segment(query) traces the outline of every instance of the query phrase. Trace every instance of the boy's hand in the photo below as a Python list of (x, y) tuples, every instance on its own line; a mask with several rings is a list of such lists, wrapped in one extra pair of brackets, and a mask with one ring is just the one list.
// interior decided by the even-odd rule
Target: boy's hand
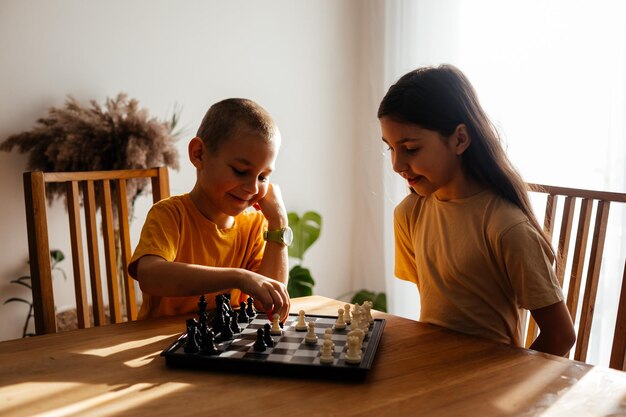
[(279, 185), (270, 183), (266, 195), (253, 206), (259, 210), (261, 210), (268, 222), (268, 228), (271, 230), (279, 229), (288, 225), (288, 219), (286, 209), (282, 197)]
[(252, 296), (256, 303), (260, 304), (264, 312), (269, 313), (271, 312), (279, 314), (281, 321), (284, 321), (288, 317), (290, 306), (290, 301), (287, 289), (285, 284), (275, 280), (253, 272), (247, 271), (249, 273), (239, 287), (241, 291)]

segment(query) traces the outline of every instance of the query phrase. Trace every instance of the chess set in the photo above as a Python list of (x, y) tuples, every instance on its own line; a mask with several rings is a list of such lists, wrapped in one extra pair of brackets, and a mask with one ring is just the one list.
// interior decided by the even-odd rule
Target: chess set
[(343, 322), (344, 310), (340, 310), (341, 321), (338, 316), (308, 315), (302, 311), (298, 314), (290, 314), (284, 323), (279, 323), (277, 315), (270, 317), (263, 313), (255, 311), (250, 298), (248, 304), (242, 303), (238, 311), (231, 310), (228, 293), (215, 298), (217, 306), (213, 319), (209, 322), (204, 296), (200, 299), (198, 317), (187, 320), (187, 330), (172, 344), (161, 353), (169, 367), (226, 372), (234, 372), (343, 380), (363, 380), (372, 367), (385, 325), (384, 319), (371, 319), (358, 330), (354, 321), (352, 326)]

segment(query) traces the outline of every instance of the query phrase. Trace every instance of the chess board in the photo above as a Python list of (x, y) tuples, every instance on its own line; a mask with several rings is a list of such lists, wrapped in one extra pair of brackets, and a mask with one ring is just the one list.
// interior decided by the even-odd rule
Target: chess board
[(362, 360), (359, 364), (349, 364), (345, 362), (348, 329), (344, 330), (333, 330), (332, 339), (335, 345), (334, 360), (332, 364), (321, 364), (319, 358), (325, 330), (333, 327), (337, 317), (314, 315), (306, 315), (306, 322), (315, 321), (315, 332), (318, 337), (317, 345), (305, 344), (306, 331), (295, 331), (298, 315), (290, 315), (284, 324), (282, 335), (273, 337), (274, 345), (261, 352), (257, 352), (253, 348), (258, 329), (270, 322), (265, 314), (259, 313), (249, 324), (239, 324), (242, 328), (242, 333), (234, 335), (234, 339), (223, 341), (216, 340), (215, 344), (219, 351), (218, 355), (206, 356), (196, 353), (185, 353), (183, 348), (187, 337), (185, 332), (170, 346), (160, 354), (165, 357), (166, 366), (214, 371), (255, 373), (256, 374), (354, 380), (363, 380), (372, 367), (385, 324), (384, 319), (375, 319), (363, 341)]

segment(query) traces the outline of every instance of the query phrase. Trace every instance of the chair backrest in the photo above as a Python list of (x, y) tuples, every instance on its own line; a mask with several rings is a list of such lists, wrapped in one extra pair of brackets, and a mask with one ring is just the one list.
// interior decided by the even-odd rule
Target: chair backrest
[[(101, 240), (105, 258), (106, 283), (110, 323), (123, 322), (122, 304), (127, 320), (135, 320), (137, 316), (137, 305), (133, 280), (129, 276), (126, 268), (131, 258), (128, 199), (126, 195), (127, 180), (142, 178), (151, 179), (153, 202), (169, 197), (169, 180), (167, 167), (147, 169), (80, 172), (27, 172), (23, 174), (34, 313), (36, 334), (56, 333), (57, 329), (48, 234), (46, 183), (65, 183), (67, 208), (69, 223), (78, 328), (91, 327), (91, 322), (85, 275), (85, 256), (81, 223), (84, 222), (93, 314), (93, 324), (97, 326), (105, 324), (105, 318), (99, 250)], [(123, 286), (120, 287), (118, 255), (116, 251), (116, 239), (121, 256)], [(99, 203), (102, 234), (99, 234), (96, 202)], [(84, 210), (83, 221), (80, 213), (81, 191)]]
[[(626, 203), (626, 194), (569, 188), (537, 184), (527, 184), (531, 197), (535, 194), (545, 195), (544, 230), (552, 239), (555, 225), (560, 224), (560, 230), (555, 246), (557, 257), (555, 267), (557, 277), (566, 297), (566, 304), (574, 323), (579, 322), (576, 332), (577, 337), (573, 360), (586, 361), (601, 268), (611, 203)], [(614, 334), (610, 366), (617, 369), (624, 369), (624, 357), (626, 352), (626, 278), (623, 277)], [(526, 346), (530, 346), (537, 334), (537, 327), (531, 317), (529, 323), (526, 341)], [(616, 276), (615, 293), (619, 292), (619, 276)], [(579, 313), (578, 309), (582, 294), (582, 306)], [(573, 250), (569, 250), (572, 239), (574, 244)], [(557, 203), (560, 197), (564, 198), (562, 204)], [(595, 218), (592, 225), (591, 219), (595, 211)], [(580, 214), (574, 219), (576, 209)], [(618, 270), (621, 276), (621, 262)], [(566, 269), (569, 273), (566, 279)]]

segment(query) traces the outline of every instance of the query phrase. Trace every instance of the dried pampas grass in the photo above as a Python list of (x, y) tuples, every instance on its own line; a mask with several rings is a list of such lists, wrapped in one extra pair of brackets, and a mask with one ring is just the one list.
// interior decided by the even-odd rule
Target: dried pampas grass
[[(178, 153), (174, 145), (177, 134), (174, 130), (178, 121), (178, 114), (174, 113), (171, 120), (166, 122), (149, 117), (148, 110), (139, 108), (138, 100), (128, 98), (125, 93), (119, 93), (115, 99), (108, 98), (103, 108), (94, 100), (90, 101), (90, 107), (83, 107), (69, 95), (63, 108), (50, 108), (47, 117), (40, 118), (33, 129), (9, 137), (0, 144), (0, 150), (10, 152), (15, 146), (20, 153), (29, 153), (27, 169), (50, 172), (112, 170), (121, 169), (142, 169), (165, 165), (178, 170)], [(127, 190), (131, 207), (137, 197), (147, 185), (147, 179), (127, 180)], [(65, 187), (61, 184), (50, 183), (46, 189), (49, 200), (65, 195)]]

